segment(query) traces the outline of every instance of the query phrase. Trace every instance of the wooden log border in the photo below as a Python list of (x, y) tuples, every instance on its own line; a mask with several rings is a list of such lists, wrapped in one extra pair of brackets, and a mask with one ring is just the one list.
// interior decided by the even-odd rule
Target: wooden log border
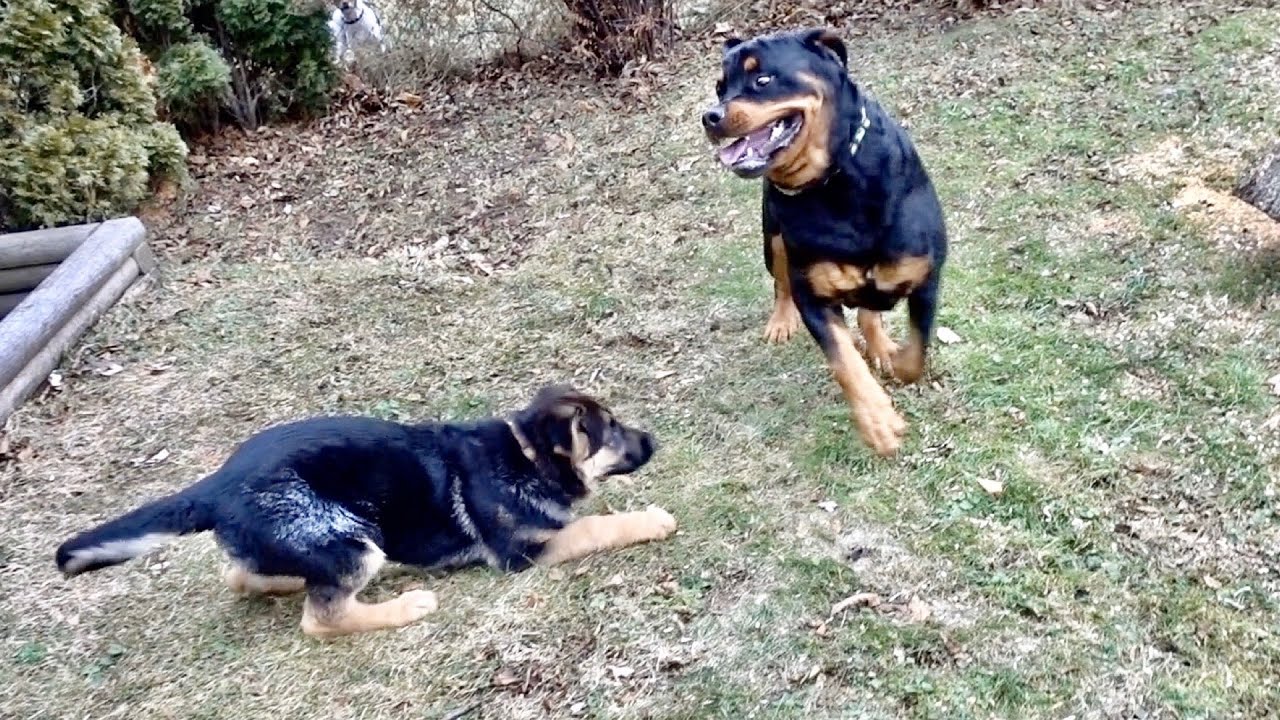
[(90, 225), (0, 236), (0, 274), (0, 278), (31, 277), (31, 268), (56, 264), (36, 286), (24, 290), (16, 283), (13, 292), (0, 293), (0, 315), (8, 303), (15, 305), (0, 320), (0, 426), (48, 377), (64, 354), (122, 295), (140, 275), (155, 268), (155, 259), (144, 242), (147, 230), (137, 218), (128, 217)]

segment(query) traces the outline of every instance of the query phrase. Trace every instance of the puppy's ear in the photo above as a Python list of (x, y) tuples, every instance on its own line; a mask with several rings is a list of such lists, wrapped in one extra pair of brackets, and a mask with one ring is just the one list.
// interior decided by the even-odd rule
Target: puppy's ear
[(522, 414), (533, 441), (543, 449), (570, 457), (574, 449), (582, 447), (581, 437), (584, 433), (584, 419), (588, 414), (589, 398), (569, 385), (548, 385), (540, 390)]
[(846, 46), (833, 30), (825, 28), (815, 28), (803, 32), (801, 38), (804, 44), (816, 53), (829, 57), (829, 53), (833, 53), (843, 66), (848, 67), (848, 56)]
[(731, 36), (726, 38), (723, 44), (723, 52), (727, 53), (745, 41), (740, 38)]

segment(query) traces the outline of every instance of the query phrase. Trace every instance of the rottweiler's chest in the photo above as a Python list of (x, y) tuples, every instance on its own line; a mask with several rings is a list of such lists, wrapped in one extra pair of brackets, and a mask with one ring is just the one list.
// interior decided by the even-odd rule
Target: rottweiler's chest
[(928, 257), (905, 257), (893, 261), (859, 264), (818, 261), (795, 267), (792, 272), (801, 274), (813, 295), (825, 301), (838, 302), (846, 306), (864, 308), (881, 312), (891, 310), (899, 300), (908, 295), (925, 282), (931, 270), (931, 264)]

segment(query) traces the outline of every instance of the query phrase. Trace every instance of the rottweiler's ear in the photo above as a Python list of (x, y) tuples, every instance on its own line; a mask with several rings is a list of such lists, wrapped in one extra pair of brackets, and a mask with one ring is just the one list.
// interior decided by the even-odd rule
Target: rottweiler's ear
[(731, 36), (725, 39), (723, 46), (723, 51), (726, 53), (744, 42), (744, 40), (740, 38)]
[(814, 28), (803, 33), (802, 38), (804, 44), (820, 54), (828, 52), (834, 53), (844, 67), (848, 66), (848, 56), (846, 47), (842, 40), (832, 30), (825, 28)]

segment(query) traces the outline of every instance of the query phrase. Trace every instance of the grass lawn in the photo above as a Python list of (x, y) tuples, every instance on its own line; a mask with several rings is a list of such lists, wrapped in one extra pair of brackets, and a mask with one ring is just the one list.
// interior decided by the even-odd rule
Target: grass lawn
[[(1110, 14), (1014, 13), (937, 30), (865, 28), (849, 41), (854, 74), (909, 125), (943, 197), (952, 238), (939, 319), (961, 342), (937, 346), (927, 382), (892, 392), (911, 427), (900, 458), (880, 461), (860, 443), (818, 351), (805, 335), (777, 347), (761, 340), (771, 295), (759, 253), (758, 188), (716, 168), (696, 121), (719, 67), (714, 43), (688, 42), (644, 85), (499, 80), (483, 97), (452, 88), (447, 113), (431, 94), (420, 111), (274, 130), (198, 156), (202, 185), (184, 213), (154, 227), (166, 263), (155, 286), (112, 311), (64, 363), (64, 384), (17, 414), (0, 448), (0, 718), (438, 718), (469, 709), (466, 718), (1264, 718), (1280, 705), (1280, 410), (1266, 380), (1280, 371), (1280, 242), (1223, 194), (1250, 157), (1276, 139), (1280, 106), (1280, 10), (1203, 1)], [(682, 524), (672, 541), (508, 578), (480, 568), (437, 579), (387, 572), (369, 590), (379, 600), (421, 583), (437, 591), (442, 611), (408, 630), (319, 644), (299, 632), (300, 599), (239, 600), (220, 583), (221, 557), (209, 536), (192, 537), (129, 565), (64, 582), (54, 569), (52, 550), (68, 534), (213, 470), (241, 438), (266, 424), (320, 412), (369, 412), (391, 418), (468, 417), (513, 407), (544, 381), (571, 380), (657, 433), (663, 447), (645, 472), (610, 484), (584, 510), (668, 508)], [(880, 602), (836, 604), (859, 593), (874, 593)]]

